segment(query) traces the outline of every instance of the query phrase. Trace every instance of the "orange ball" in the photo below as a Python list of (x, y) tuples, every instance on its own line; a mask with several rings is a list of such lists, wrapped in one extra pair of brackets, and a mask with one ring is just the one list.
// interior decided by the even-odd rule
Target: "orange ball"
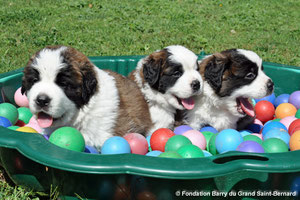
[(289, 144), (290, 146), (290, 150), (292, 151), (296, 150), (300, 150), (300, 130), (295, 132), (293, 132), (295, 133), (291, 136)]
[(296, 107), (293, 105), (289, 103), (283, 103), (281, 104), (276, 108), (275, 113), (276, 118), (282, 119), (288, 116), (295, 116), (295, 115), (297, 111)]

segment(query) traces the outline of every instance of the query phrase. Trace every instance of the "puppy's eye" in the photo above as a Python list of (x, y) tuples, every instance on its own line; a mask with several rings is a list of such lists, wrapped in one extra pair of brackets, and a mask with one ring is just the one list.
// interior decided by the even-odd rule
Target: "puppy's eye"
[(36, 77), (35, 77), (31, 79), (31, 82), (34, 83), (38, 82), (40, 80)]
[(179, 77), (183, 74), (179, 71), (176, 71), (171, 75), (174, 77)]
[(257, 76), (252, 72), (248, 73), (245, 77), (245, 79), (247, 79), (251, 80), (255, 78)]

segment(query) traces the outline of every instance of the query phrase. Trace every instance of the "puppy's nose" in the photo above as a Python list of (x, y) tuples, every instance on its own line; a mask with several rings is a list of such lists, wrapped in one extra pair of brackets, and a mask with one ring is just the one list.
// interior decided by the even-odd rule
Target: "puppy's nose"
[(197, 80), (193, 80), (191, 84), (192, 90), (193, 88), (193, 92), (195, 92), (199, 90), (200, 88), (200, 82)]
[(48, 96), (44, 94), (39, 94), (41, 95), (38, 95), (35, 101), (38, 106), (42, 108), (45, 107), (47, 107), (49, 104), (51, 100)]
[(274, 84), (272, 80), (270, 78), (267, 83), (267, 88), (269, 93), (270, 92), (271, 93), (272, 92), (274, 88)]

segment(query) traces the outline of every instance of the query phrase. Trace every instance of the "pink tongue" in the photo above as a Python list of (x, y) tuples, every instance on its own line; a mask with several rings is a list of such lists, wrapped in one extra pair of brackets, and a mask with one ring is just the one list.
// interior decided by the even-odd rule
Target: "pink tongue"
[(53, 122), (53, 118), (49, 115), (45, 113), (41, 112), (42, 113), (38, 113), (37, 120), (38, 123), (40, 127), (45, 128), (47, 128), (51, 126)]
[(247, 98), (239, 98), (239, 99), (241, 106), (242, 110), (248, 115), (252, 117), (255, 117), (255, 114), (253, 106), (248, 100)]
[(194, 99), (190, 97), (190, 98), (185, 99), (181, 99), (181, 102), (185, 109), (186, 108), (188, 110), (189, 110), (193, 109), (195, 104)]

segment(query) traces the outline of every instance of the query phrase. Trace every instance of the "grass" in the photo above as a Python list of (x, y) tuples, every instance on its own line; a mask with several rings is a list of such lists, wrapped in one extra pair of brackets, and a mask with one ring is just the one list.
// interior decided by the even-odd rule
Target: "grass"
[[(144, 55), (172, 44), (181, 44), (199, 54), (203, 49), (207, 54), (231, 48), (243, 48), (255, 51), (266, 61), (275, 62), (284, 64), (300, 66), (300, 14), (299, 10), (300, 0), (287, 0), (283, 1), (273, 0), (266, 1), (256, 0), (229, 0), (225, 1), (217, 0), (210, 1), (204, 0), (185, 1), (181, 0), (172, 1), (162, 0), (157, 1), (135, 0), (112, 1), (108, 0), (76, 0), (68, 1), (20, 0), (8, 1), (0, 0), (0, 73), (10, 71), (24, 66), (32, 54), (47, 45), (61, 44), (73, 46), (89, 56)], [(12, 187), (0, 179), (0, 200), (3, 196), (7, 199), (39, 199), (38, 195), (18, 187)]]
[(143, 0), (137, 1), (132, 0), (120, 1), (76, 0), (70, 1), (16, 0), (14, 1), (2, 1), (0, 11), (0, 68), (0, 73), (23, 67), (33, 53), (47, 45), (58, 44), (71, 45), (89, 56), (148, 54), (156, 50), (172, 44), (179, 44), (184, 45), (197, 53), (203, 50), (210, 53), (231, 48), (242, 48), (256, 51), (265, 61), (300, 66), (300, 23), (299, 0), (287, 0), (283, 1), (273, 0), (266, 1), (254, 0), (239, 1), (235, 0), (221, 1), (207, 1), (203, 0), (187, 1), (147, 1)]

